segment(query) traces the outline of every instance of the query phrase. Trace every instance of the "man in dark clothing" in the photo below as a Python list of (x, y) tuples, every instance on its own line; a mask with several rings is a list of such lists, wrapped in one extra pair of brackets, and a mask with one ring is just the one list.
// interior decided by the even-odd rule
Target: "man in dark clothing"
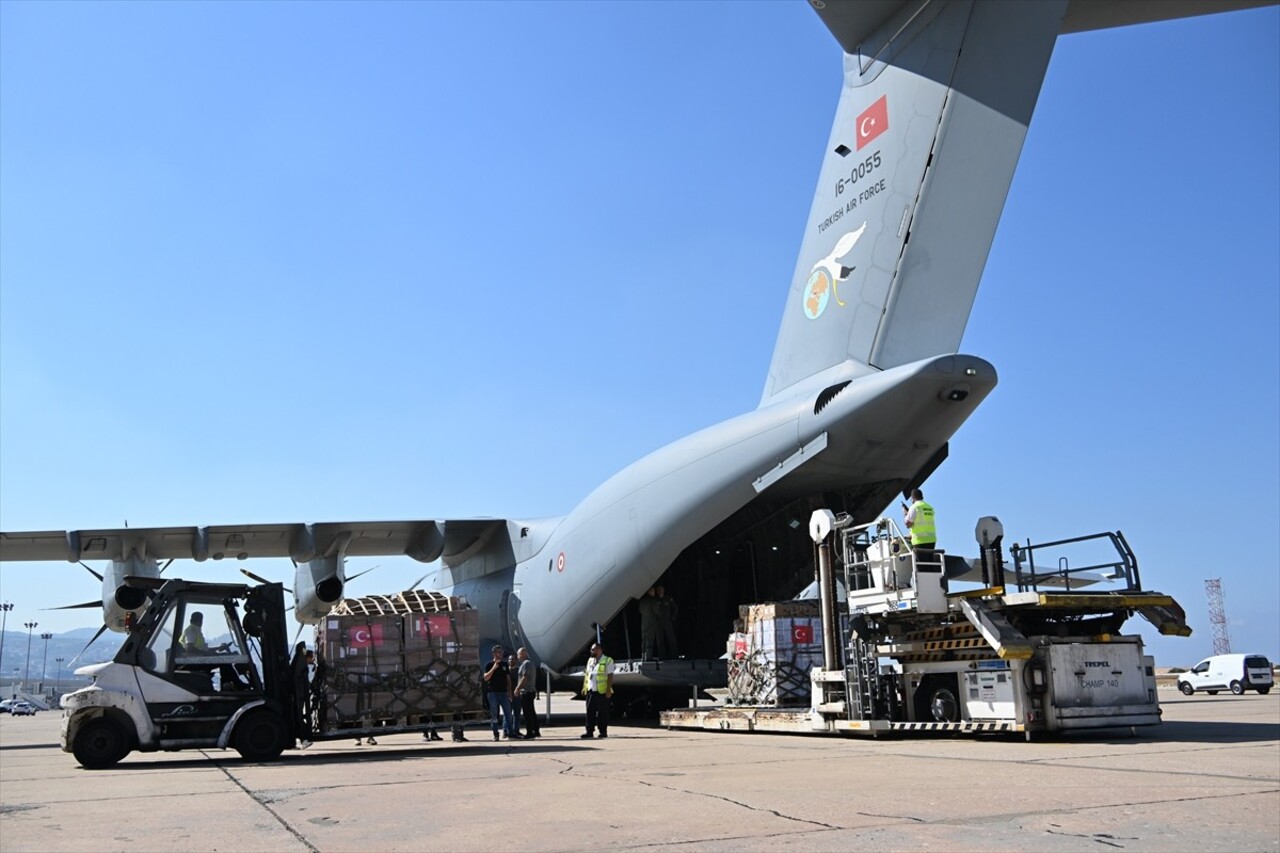
[(491, 717), (491, 727), (494, 741), (499, 740), (499, 716), (500, 712), (503, 737), (520, 739), (519, 733), (514, 731), (510, 692), (510, 673), (503, 647), (495, 644), (492, 648), (492, 659), (483, 674), (486, 699)]
[(652, 660), (658, 657), (657, 653), (660, 617), (659, 610), (659, 603), (656, 597), (655, 589), (650, 587), (637, 603), (640, 620), (642, 655), (642, 660)]
[(658, 615), (657, 626), (659, 631), (657, 645), (660, 659), (673, 659), (679, 656), (676, 639), (676, 623), (678, 612), (678, 607), (674, 599), (666, 594), (664, 587), (660, 585), (654, 588)]

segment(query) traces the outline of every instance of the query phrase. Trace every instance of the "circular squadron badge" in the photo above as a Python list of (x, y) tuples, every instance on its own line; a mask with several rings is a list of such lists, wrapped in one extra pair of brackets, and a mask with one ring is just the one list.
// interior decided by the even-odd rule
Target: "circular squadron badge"
[(824, 311), (830, 298), (833, 283), (827, 270), (823, 268), (818, 268), (813, 270), (803, 291), (803, 306), (806, 316), (812, 320), (817, 319)]

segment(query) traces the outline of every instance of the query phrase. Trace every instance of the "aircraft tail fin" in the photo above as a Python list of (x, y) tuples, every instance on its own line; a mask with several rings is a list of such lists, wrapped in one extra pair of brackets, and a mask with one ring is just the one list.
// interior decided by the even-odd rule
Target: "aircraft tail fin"
[[(958, 349), (1067, 1), (1029, 2), (916, 0), (906, 3), (844, 57), (844, 84), (804, 235), (761, 403), (822, 370), (849, 361), (882, 370)], [(841, 21), (824, 18), (839, 38)]]

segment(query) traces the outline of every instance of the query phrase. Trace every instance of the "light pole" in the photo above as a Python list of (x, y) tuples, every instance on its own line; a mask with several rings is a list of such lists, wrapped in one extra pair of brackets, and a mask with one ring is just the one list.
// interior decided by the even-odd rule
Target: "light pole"
[(24, 689), (28, 687), (29, 683), (30, 653), (32, 634), (33, 629), (38, 626), (38, 622), (24, 622), (24, 627), (28, 628), (28, 641), (26, 661), (26, 666), (23, 683)]
[(42, 639), (44, 642), (44, 647), (42, 663), (42, 671), (41, 690), (44, 691), (47, 678), (47, 656), (48, 642), (52, 637), (53, 633), (42, 633)]
[(0, 664), (2, 664), (3, 658), (4, 636), (5, 626), (7, 623), (7, 615), (14, 607), (13, 603), (5, 602), (0, 604)]
[(56, 657), (55, 662), (57, 665), (57, 669), (55, 675), (55, 693), (60, 693), (60, 675), (63, 663), (64, 663), (65, 659), (64, 657)]

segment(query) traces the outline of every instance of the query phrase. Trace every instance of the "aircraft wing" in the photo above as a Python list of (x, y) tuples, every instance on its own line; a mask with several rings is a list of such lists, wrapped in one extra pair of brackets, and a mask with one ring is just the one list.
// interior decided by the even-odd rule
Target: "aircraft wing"
[(450, 567), (510, 536), (508, 521), (500, 519), (463, 519), (378, 522), (343, 522), (137, 528), (24, 532), (0, 532), (0, 561), (91, 560), (122, 560), (134, 553), (143, 558), (208, 560), (288, 557), (299, 563), (340, 553), (352, 557), (406, 555), (425, 563), (441, 559)]
[[(1277, 0), (1069, 0), (1059, 32), (1065, 34), (1273, 5)], [(903, 8), (914, 4), (921, 12), (928, 3), (921, 0), (859, 0), (859, 2), (839, 2), (811, 3), (846, 53), (857, 54), (860, 46), (875, 35), (877, 30)]]

